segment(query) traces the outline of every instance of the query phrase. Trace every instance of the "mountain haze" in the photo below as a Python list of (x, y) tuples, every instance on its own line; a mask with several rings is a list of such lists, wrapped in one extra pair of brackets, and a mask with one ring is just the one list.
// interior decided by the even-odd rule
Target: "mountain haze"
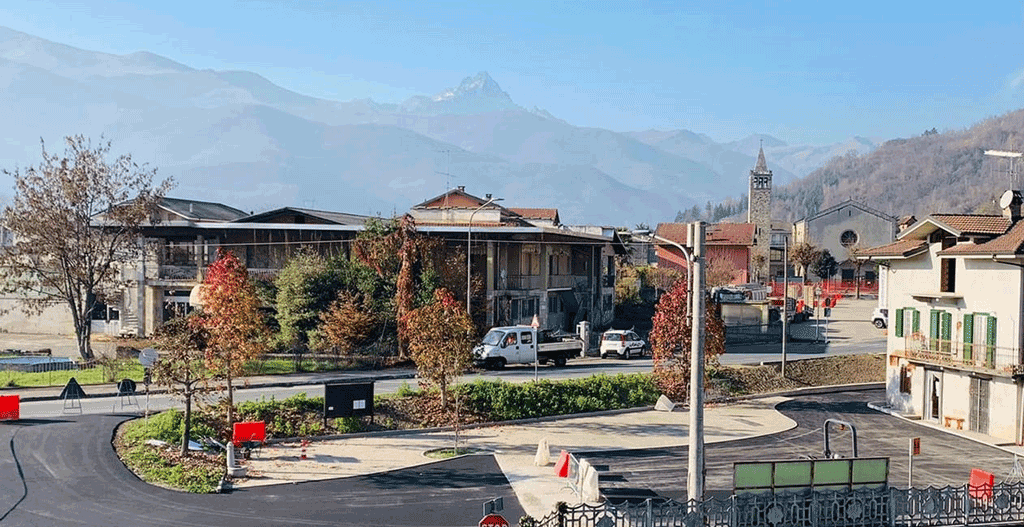
[[(542, 109), (520, 107), (486, 71), (464, 79), (456, 86), (394, 104), (369, 100), (333, 101), (292, 92), (253, 72), (200, 70), (148, 52), (116, 55), (77, 49), (0, 26), (0, 135), (0, 167), (11, 168), (38, 163), (40, 137), (51, 151), (62, 149), (61, 137), (75, 134), (112, 139), (115, 153), (128, 152), (178, 181), (175, 196), (217, 200), (249, 211), (291, 204), (363, 214), (393, 214), (459, 184), (478, 195), (490, 193), (504, 198), (507, 206), (559, 208), (564, 222), (628, 225), (672, 220), (677, 211), (745, 192), (748, 172), (754, 165), (750, 138), (734, 143), (717, 143), (703, 135), (685, 131), (621, 133), (603, 129), (573, 126)], [(870, 142), (820, 147), (790, 145), (773, 138), (760, 137), (779, 182), (803, 176), (826, 157), (851, 146), (867, 151), (874, 146)], [(10, 180), (0, 180), (0, 189), (11, 188)]]

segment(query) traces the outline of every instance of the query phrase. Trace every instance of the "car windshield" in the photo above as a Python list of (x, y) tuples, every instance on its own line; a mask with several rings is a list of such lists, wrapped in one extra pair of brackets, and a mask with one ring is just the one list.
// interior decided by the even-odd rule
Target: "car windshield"
[(491, 330), (483, 337), (482, 343), (486, 345), (498, 345), (501, 341), (506, 332), (503, 331), (495, 330)]

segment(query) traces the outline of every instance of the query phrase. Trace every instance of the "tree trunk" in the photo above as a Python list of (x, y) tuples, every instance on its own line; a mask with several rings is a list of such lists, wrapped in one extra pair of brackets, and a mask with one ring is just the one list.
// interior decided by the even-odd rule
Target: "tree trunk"
[(81, 355), (83, 360), (91, 360), (94, 358), (90, 344), (92, 333), (92, 321), (88, 312), (83, 314), (73, 300), (68, 298), (68, 303), (71, 310), (72, 321), (75, 325), (75, 341), (78, 345), (78, 354)]
[(189, 438), (191, 430), (191, 413), (192, 393), (191, 389), (186, 389), (184, 400), (185, 406), (183, 420), (183, 433), (180, 448), (180, 454), (183, 456), (187, 455)]

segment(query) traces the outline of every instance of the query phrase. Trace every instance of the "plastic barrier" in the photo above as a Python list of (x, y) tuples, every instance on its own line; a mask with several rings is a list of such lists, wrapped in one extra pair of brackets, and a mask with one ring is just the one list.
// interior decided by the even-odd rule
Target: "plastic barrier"
[(569, 476), (569, 453), (565, 450), (561, 450), (559, 458), (555, 466), (555, 473), (557, 477), (561, 478), (565, 478)]
[(265, 441), (265, 422), (240, 422), (234, 424), (232, 442), (236, 447), (251, 446), (247, 443), (256, 443), (263, 444)]
[(20, 419), (20, 395), (11, 395), (9, 396), (0, 396), (0, 420), (16, 420)]

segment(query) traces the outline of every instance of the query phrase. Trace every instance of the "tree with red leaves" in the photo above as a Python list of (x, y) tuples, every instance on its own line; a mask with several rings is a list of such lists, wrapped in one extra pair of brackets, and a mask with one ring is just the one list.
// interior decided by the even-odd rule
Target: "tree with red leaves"
[(442, 398), (442, 405), (446, 407), (448, 402), (448, 386), (471, 365), (475, 329), (463, 303), (457, 301), (452, 293), (446, 289), (440, 288), (435, 291), (435, 302), (409, 312), (403, 319), (408, 332), (410, 350), (420, 376), (428, 382), (439, 386)]
[(268, 332), (263, 315), (259, 310), (260, 304), (254, 284), (250, 279), (246, 268), (232, 252), (220, 250), (216, 261), (208, 268), (202, 290), (202, 322), (209, 334), (208, 345), (206, 351), (206, 365), (227, 383), (227, 424), (229, 428), (233, 425), (233, 379), (241, 375), (246, 362), (264, 354), (268, 348)]
[[(650, 339), (652, 348), (654, 381), (667, 396), (675, 400), (688, 399), (689, 390), (692, 332), (691, 318), (688, 314), (689, 297), (686, 279), (680, 279), (675, 282), (670, 291), (662, 296), (656, 307)], [(705, 338), (704, 342), (705, 368), (705, 376), (717, 366), (718, 356), (725, 352), (725, 326), (720, 316), (717, 304), (709, 300), (705, 304)]]

